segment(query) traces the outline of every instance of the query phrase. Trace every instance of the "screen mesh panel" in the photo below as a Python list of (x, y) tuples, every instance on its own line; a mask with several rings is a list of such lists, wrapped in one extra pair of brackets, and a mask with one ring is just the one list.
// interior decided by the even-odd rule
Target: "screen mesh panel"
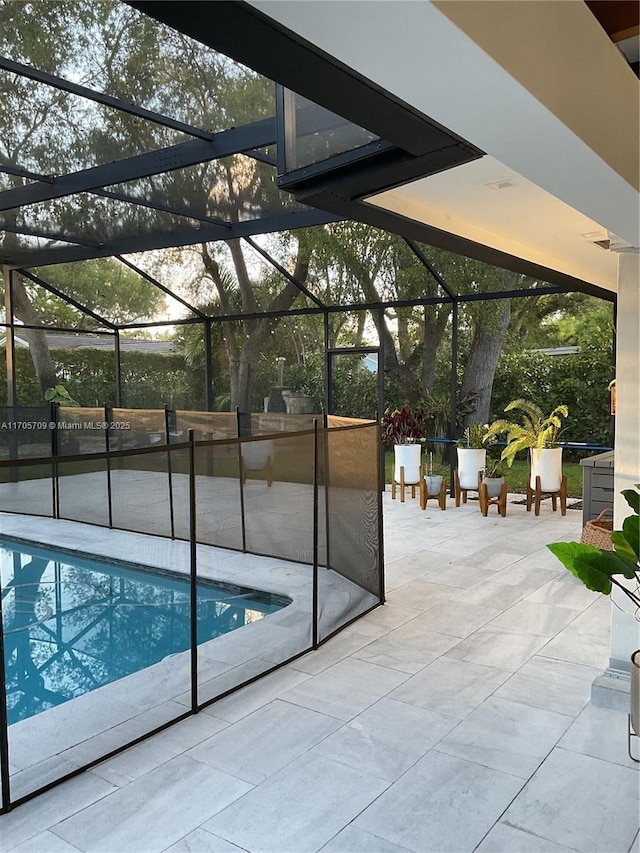
[(51, 421), (51, 409), (49, 405), (41, 406), (0, 406), (0, 459), (16, 459), (40, 457), (51, 455), (53, 446), (53, 431)]
[(243, 489), (246, 524), (246, 540), (248, 550), (305, 563), (313, 563), (313, 490), (314, 434), (310, 432), (242, 442), (244, 485)]
[(197, 538), (201, 543), (227, 548), (243, 550), (243, 542), (238, 443), (234, 440), (233, 443), (207, 443), (197, 446), (195, 456), (197, 512)]
[(341, 624), (377, 603), (381, 588), (380, 530), (378, 462), (377, 458), (378, 438), (378, 424), (353, 428), (335, 428), (326, 432), (326, 492), (328, 567), (350, 581), (354, 586), (348, 608), (326, 613), (321, 624), (321, 636), (325, 636)]
[(178, 440), (182, 441), (187, 440), (188, 430), (193, 429), (197, 441), (215, 440), (231, 438), (237, 438), (237, 418), (235, 413), (223, 412), (183, 411), (178, 409), (175, 413), (176, 429), (178, 433)]
[(28, 463), (24, 460), (12, 462), (5, 457), (0, 462), (0, 511), (4, 512), (53, 517), (56, 513), (56, 507), (54, 485), (54, 467), (50, 457)]

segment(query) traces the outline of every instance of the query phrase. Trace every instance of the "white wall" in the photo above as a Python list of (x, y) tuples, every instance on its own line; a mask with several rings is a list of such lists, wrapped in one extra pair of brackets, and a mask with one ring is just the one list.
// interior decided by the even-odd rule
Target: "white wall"
[[(631, 511), (620, 491), (640, 482), (640, 251), (621, 252), (618, 257), (617, 361), (616, 373), (617, 385), (617, 405), (615, 439), (615, 497), (614, 514), (615, 528), (619, 530), (624, 519)], [(610, 667), (615, 670), (629, 670), (629, 659), (632, 652), (640, 647), (640, 622), (627, 612), (623, 613), (612, 604), (612, 626)], [(621, 593), (613, 599), (628, 611), (628, 599)]]

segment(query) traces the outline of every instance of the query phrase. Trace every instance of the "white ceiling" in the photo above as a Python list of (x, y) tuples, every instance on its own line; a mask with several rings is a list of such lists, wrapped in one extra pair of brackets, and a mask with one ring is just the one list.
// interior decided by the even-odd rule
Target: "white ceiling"
[[(557, 104), (551, 110), (428, 0), (305, 0), (249, 0), (257, 8), (389, 92), (488, 153), (485, 158), (383, 193), (369, 202), (532, 261), (568, 273), (613, 291), (616, 287), (616, 254), (591, 244), (581, 235), (613, 233), (632, 246), (639, 246), (640, 204), (637, 190), (611, 164), (606, 152), (598, 153), (570, 128), (569, 113), (581, 112), (591, 121), (598, 122), (598, 97), (606, 96), (607, 118), (611, 139), (621, 139), (620, 134), (638, 133), (637, 118), (626, 109), (631, 89), (627, 74), (633, 74), (584, 5), (576, 0), (569, 5), (579, 28), (584, 25), (590, 55), (580, 55), (579, 45), (565, 45), (561, 54), (540, 56), (540, 62), (567, 65), (567, 79), (575, 79), (577, 62), (600, 70), (599, 93), (571, 90), (559, 102), (566, 105), (567, 123), (559, 118)], [(505, 0), (496, 6), (511, 17), (532, 4)], [(501, 190), (486, 188), (487, 183), (509, 179), (514, 185)], [(611, 100), (619, 97), (621, 109), (611, 112)], [(553, 4), (542, 3), (533, 5), (546, 10)]]

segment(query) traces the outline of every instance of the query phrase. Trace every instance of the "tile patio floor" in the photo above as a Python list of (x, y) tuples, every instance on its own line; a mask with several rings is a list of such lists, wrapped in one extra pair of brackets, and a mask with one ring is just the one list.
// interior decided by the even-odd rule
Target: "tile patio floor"
[(385, 529), (388, 604), (361, 619), (324, 646), (193, 717), (0, 818), (1, 853), (129, 852), (260, 853), (563, 853), (639, 853), (639, 771), (626, 756), (626, 713), (590, 702), (591, 683), (608, 664), (609, 602), (588, 592), (560, 567), (544, 546), (549, 541), (579, 538), (582, 513), (570, 510), (564, 519), (545, 503), (538, 518), (510, 502), (507, 518), (481, 517), (476, 503), (442, 512), (434, 505), (421, 513), (416, 501), (393, 502), (385, 495)]

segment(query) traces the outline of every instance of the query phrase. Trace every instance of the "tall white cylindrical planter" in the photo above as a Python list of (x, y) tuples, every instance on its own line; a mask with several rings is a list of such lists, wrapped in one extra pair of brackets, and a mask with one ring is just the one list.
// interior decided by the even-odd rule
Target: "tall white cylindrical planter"
[(404, 466), (404, 483), (410, 485), (420, 483), (421, 444), (396, 445), (394, 447), (394, 479), (397, 483), (401, 483), (401, 473), (400, 468)]
[(274, 453), (274, 444), (272, 440), (268, 439), (257, 441), (243, 442), (241, 447), (242, 459), (247, 470), (260, 470), (265, 468), (269, 458), (273, 459)]
[(486, 449), (457, 447), (458, 465), (458, 474), (459, 484), (461, 489), (478, 490), (478, 478), (480, 470), (484, 469), (486, 465)]
[(562, 448), (551, 448), (537, 449), (531, 448), (531, 464), (530, 487), (535, 490), (536, 486), (536, 477), (540, 475), (541, 487), (541, 492), (556, 492), (560, 490), (562, 481)]
[(640, 650), (636, 650), (631, 657), (631, 685), (630, 708), (630, 716), (631, 728), (636, 735), (640, 738)]

